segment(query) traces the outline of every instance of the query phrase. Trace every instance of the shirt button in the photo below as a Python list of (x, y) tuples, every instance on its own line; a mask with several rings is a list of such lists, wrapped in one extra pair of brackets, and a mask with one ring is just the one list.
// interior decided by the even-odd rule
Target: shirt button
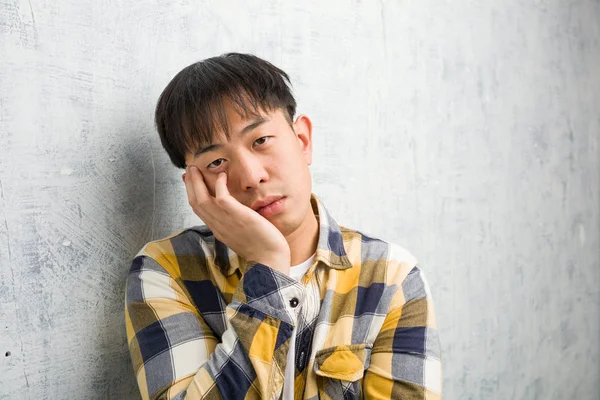
[(297, 307), (297, 306), (299, 302), (297, 298), (295, 297), (290, 300), (290, 306), (293, 308)]
[(298, 369), (301, 370), (303, 370), (305, 362), (304, 357), (305, 356), (305, 352), (303, 350), (300, 354), (298, 365)]

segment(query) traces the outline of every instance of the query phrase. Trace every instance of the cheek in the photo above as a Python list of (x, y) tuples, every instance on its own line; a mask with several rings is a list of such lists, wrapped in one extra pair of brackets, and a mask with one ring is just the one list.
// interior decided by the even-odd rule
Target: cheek
[(285, 174), (286, 164), (290, 162), (290, 158), (286, 157), (285, 153), (281, 153), (273, 152), (261, 160), (262, 165), (267, 171), (271, 175), (279, 176), (280, 177)]
[(296, 190), (303, 191), (305, 190), (310, 181), (310, 173), (307, 166), (301, 157), (294, 157), (283, 160), (275, 173), (278, 179), (293, 185)]
[(302, 171), (307, 167), (305, 160), (301, 151), (294, 144), (290, 146), (287, 146), (274, 154), (272, 158), (268, 161), (273, 171), (282, 177), (297, 177), (305, 172)]

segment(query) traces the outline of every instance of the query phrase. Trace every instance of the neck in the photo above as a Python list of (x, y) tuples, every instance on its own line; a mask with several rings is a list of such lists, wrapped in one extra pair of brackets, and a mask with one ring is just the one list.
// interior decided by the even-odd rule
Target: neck
[(319, 224), (310, 206), (306, 218), (298, 229), (288, 236), (286, 238), (290, 249), (291, 261), (291, 266), (295, 266), (309, 259), (315, 252), (317, 247), (319, 234)]

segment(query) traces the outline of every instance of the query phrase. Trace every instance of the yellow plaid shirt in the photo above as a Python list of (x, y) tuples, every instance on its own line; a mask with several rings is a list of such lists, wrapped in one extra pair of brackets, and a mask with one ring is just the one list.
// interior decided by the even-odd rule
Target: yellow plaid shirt
[(415, 258), (401, 247), (338, 225), (314, 193), (310, 204), (319, 222), (319, 237), (314, 263), (299, 282), (262, 264), (246, 261), (216, 239), (206, 226), (196, 226), (146, 244), (133, 259), (126, 283), (125, 316), (128, 344), (137, 381), (143, 399), (279, 399), (282, 394), (285, 367), (293, 326), (297, 329), (295, 348), (295, 399), (441, 399), (441, 353), (432, 299), (425, 277)]

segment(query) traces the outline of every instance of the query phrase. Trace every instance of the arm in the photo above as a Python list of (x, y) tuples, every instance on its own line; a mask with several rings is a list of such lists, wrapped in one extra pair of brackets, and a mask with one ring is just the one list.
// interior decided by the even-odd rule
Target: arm
[(415, 265), (402, 282), (395, 297), (373, 346), (370, 365), (364, 375), (364, 392), (367, 399), (441, 399), (441, 353), (432, 299), (426, 279), (419, 267)]
[[(128, 344), (137, 381), (143, 399), (227, 399), (272, 398), (282, 390), (284, 365), (294, 322), (288, 299), (295, 297), (302, 301), (302, 286), (288, 276), (259, 263), (249, 263), (248, 268), (237, 287), (231, 303), (225, 308), (227, 328), (219, 342), (188, 295), (172, 276), (177, 272), (165, 259), (143, 255), (133, 260), (126, 284), (126, 308), (125, 313)], [(160, 259), (163, 266), (154, 259)]]

